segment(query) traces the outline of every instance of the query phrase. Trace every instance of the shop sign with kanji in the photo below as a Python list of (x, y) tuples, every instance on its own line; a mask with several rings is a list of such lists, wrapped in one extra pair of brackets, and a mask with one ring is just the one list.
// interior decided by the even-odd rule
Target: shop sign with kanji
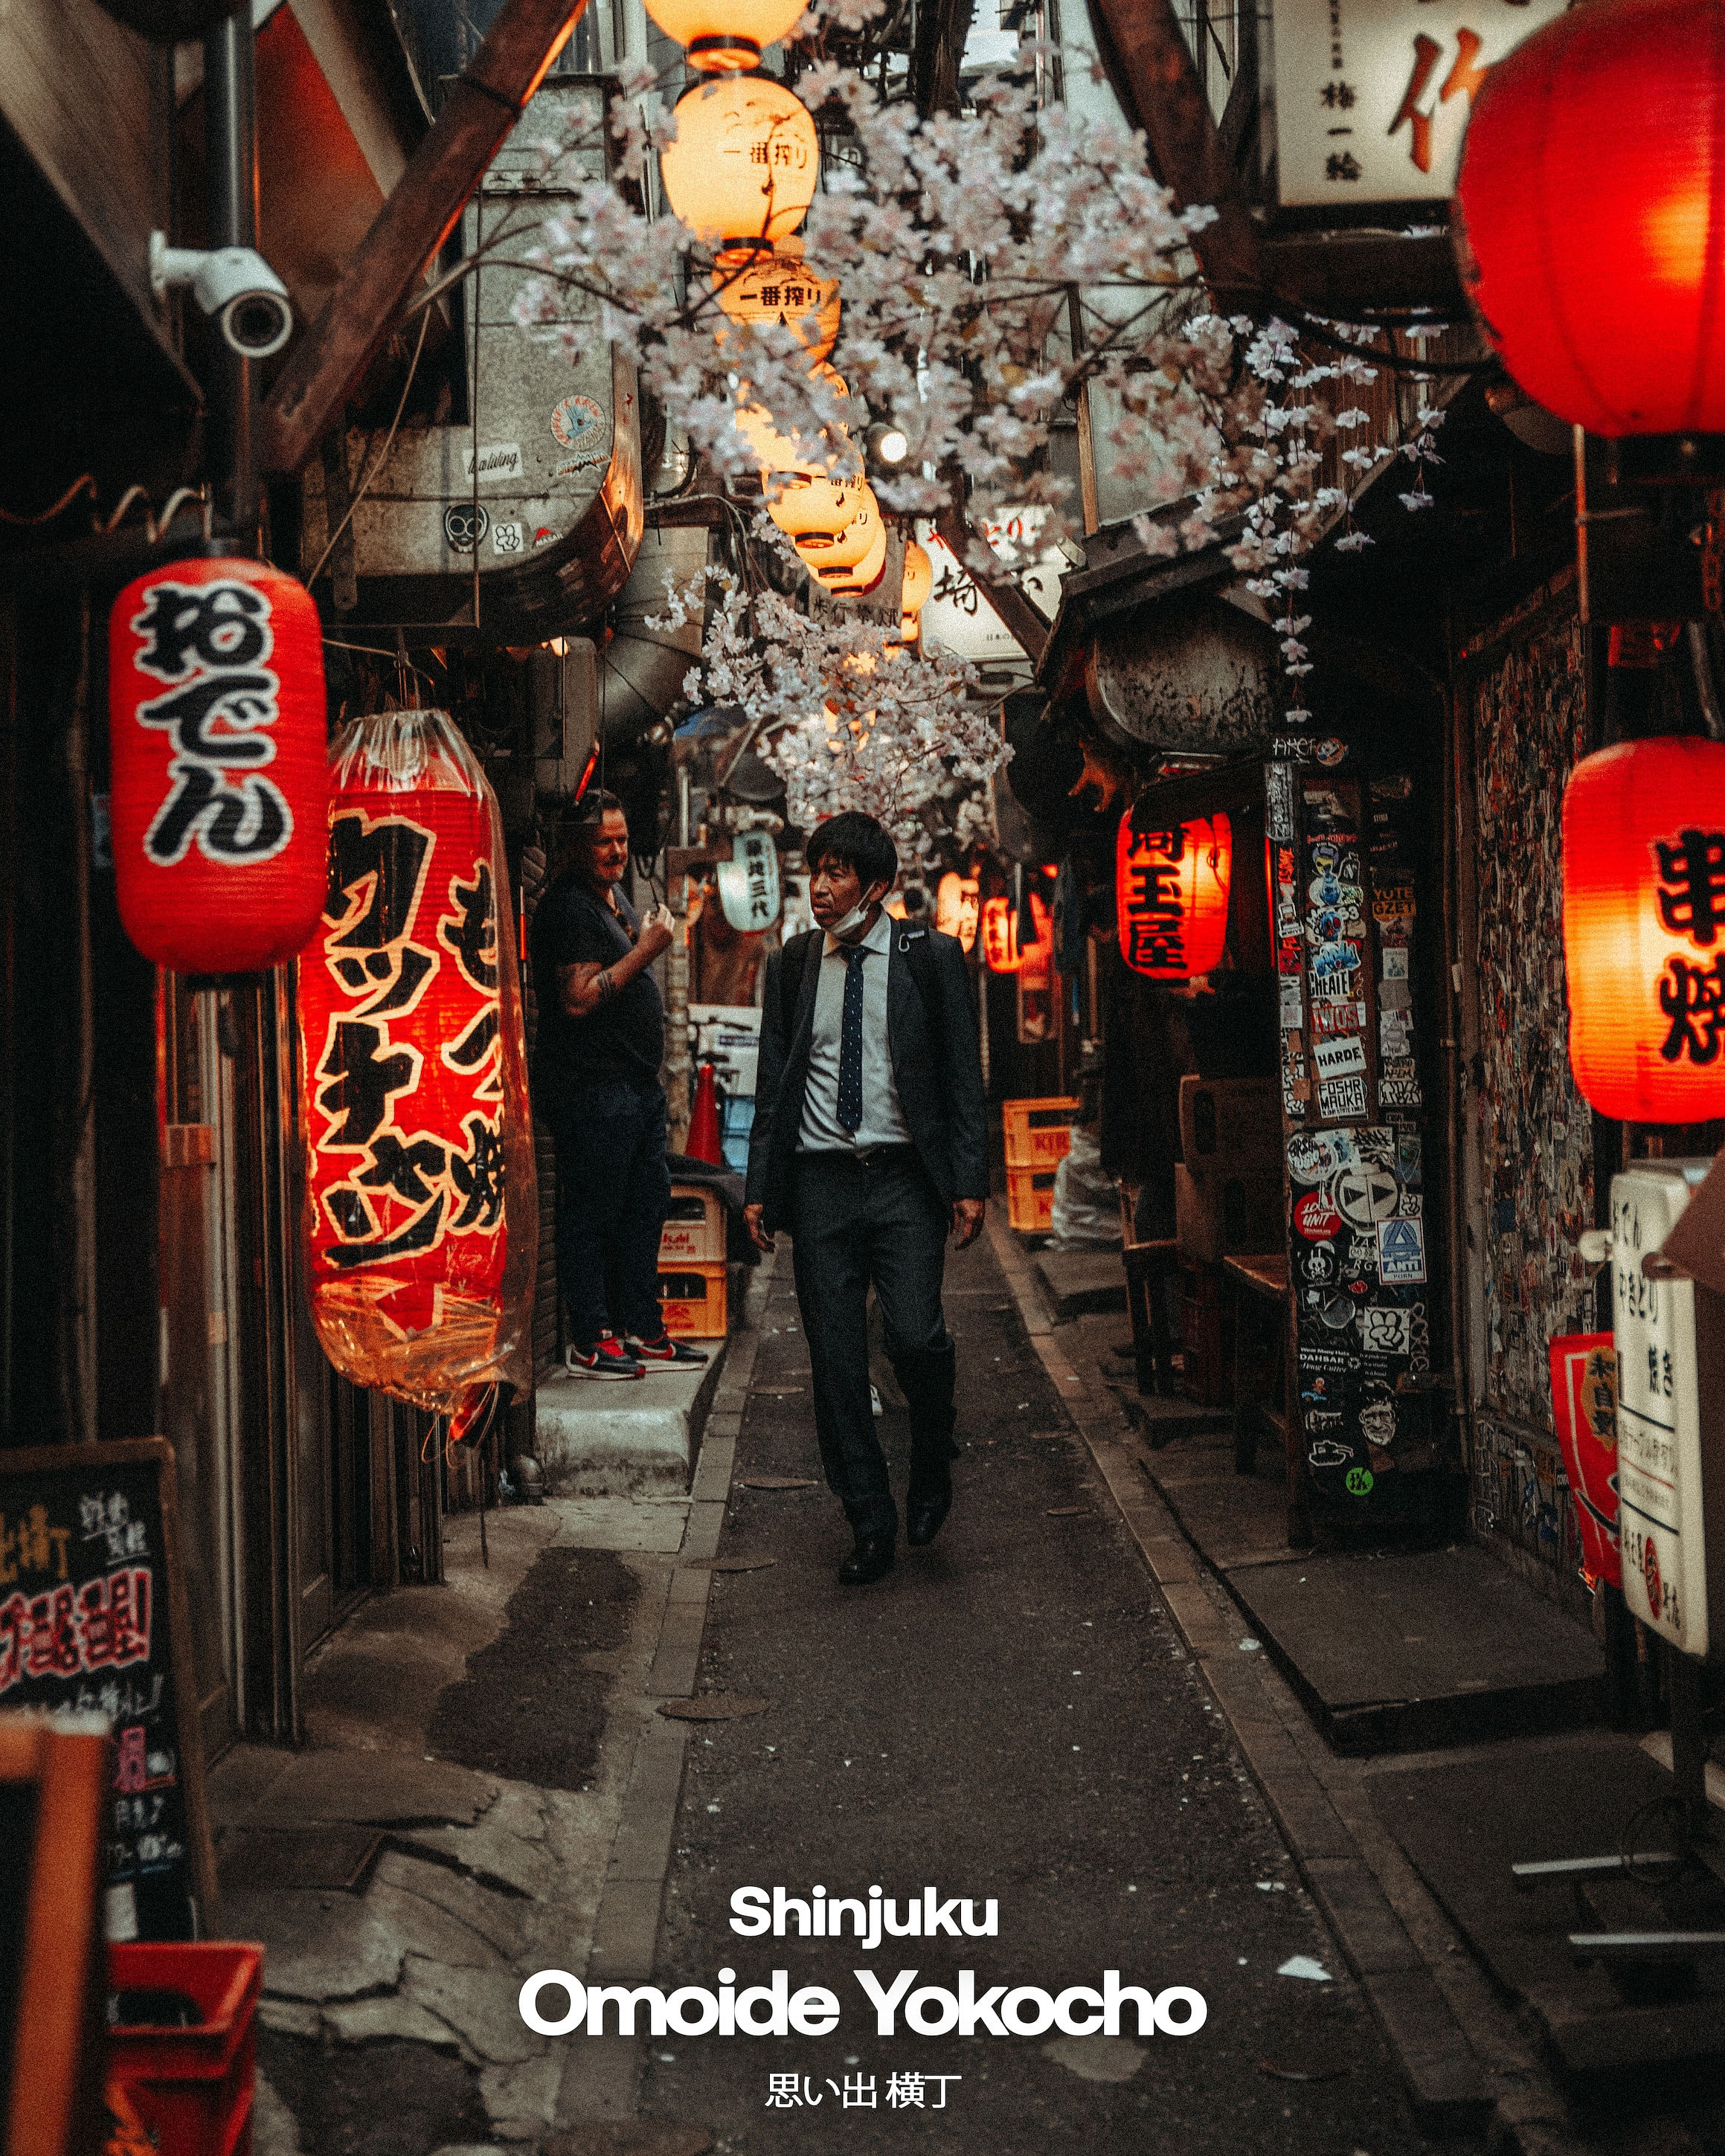
[(1461, 142), (1472, 100), (1490, 67), (1531, 33), (1564, 11), (1564, 0), (1273, 0), (1278, 187), (1282, 205), (1347, 208), (1386, 203), (1447, 201), (1454, 191)]

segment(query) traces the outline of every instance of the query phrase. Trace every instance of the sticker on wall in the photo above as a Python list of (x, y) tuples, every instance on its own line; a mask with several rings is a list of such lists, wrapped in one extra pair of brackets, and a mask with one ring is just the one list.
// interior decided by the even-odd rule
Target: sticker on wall
[(1368, 1112), (1364, 1078), (1358, 1075), (1318, 1081), (1317, 1096), (1319, 1115), (1325, 1122), (1343, 1122), (1363, 1119)]
[(477, 477), (480, 485), (519, 478), (523, 471), (522, 454), (520, 444), (511, 442), (480, 446), (476, 454), (471, 444), (464, 450), (462, 478), (470, 484)]
[(1409, 977), (1409, 952), (1406, 947), (1392, 947), (1384, 949), (1382, 953), (1384, 982), (1405, 982)]
[(1280, 1019), (1283, 1030), (1299, 1031), (1303, 1024), (1304, 1011), (1302, 985), (1298, 973), (1279, 975)]
[(444, 512), (443, 528), (446, 542), (452, 551), (470, 553), (486, 535), (490, 521), (489, 511), (482, 505), (463, 503), (449, 505)]
[(1325, 1241), (1333, 1237), (1343, 1224), (1342, 1218), (1324, 1192), (1312, 1191), (1296, 1201), (1293, 1208), (1294, 1224), (1300, 1235), (1313, 1243)]
[(1379, 1277), (1385, 1285), (1423, 1285), (1427, 1278), (1423, 1220), (1399, 1216), (1378, 1221)]
[(1312, 1050), (1312, 1067), (1320, 1081), (1366, 1071), (1367, 1063), (1363, 1043), (1358, 1034), (1349, 1033), (1314, 1040)]
[(561, 448), (572, 453), (569, 459), (552, 466), (554, 475), (562, 476), (605, 462), (610, 454), (609, 430), (604, 413), (595, 399), (577, 393), (564, 398), (553, 408), (550, 419), (551, 433)]
[(1354, 1132), (1321, 1130), (1292, 1134), (1286, 1142), (1286, 1158), (1290, 1180), (1305, 1186), (1326, 1183), (1338, 1169), (1353, 1165), (1359, 1158)]

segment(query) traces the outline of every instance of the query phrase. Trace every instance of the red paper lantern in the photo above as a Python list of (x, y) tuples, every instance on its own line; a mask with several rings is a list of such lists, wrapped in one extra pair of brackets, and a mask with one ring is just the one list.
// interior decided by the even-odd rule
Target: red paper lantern
[(177, 971), (204, 974), (256, 970), (290, 960), (314, 934), (323, 901), (328, 783), (321, 626), (314, 603), (299, 583), (264, 563), (212, 557), (177, 562), (138, 577), (116, 598), (110, 619), (110, 816), (118, 908), (127, 934), (147, 959)]
[(1152, 978), (1183, 980), (1209, 973), (1220, 963), (1225, 946), (1232, 857), (1231, 826), (1225, 814), (1171, 826), (1157, 824), (1148, 804), (1124, 814), (1117, 834), (1116, 893), (1120, 950), (1127, 966)]
[(1664, 737), (1613, 745), (1576, 765), (1563, 797), (1562, 829), (1563, 909), (1571, 1066), (1579, 1091), (1604, 1115), (1635, 1122), (1686, 1124), (1725, 1116), (1725, 745), (1700, 737)]
[(1536, 32), (1492, 68), (1476, 97), (1458, 182), (1457, 245), (1465, 282), (1504, 363), (1526, 393), (1559, 416), (1606, 437), (1725, 429), (1725, 12), (1716, 0), (1615, 0), (1572, 9)]
[(1018, 907), (1006, 896), (993, 896), (982, 903), (980, 924), (985, 963), (991, 971), (1007, 974), (1019, 972), (1033, 952), (1050, 941), (1048, 909), (1038, 894), (1029, 893), (1029, 904), (1034, 934), (1029, 947), (1020, 947)]
[(332, 752), (326, 899), (320, 935), (298, 966), (301, 1100), (307, 1168), (305, 1222), (311, 1306), (325, 1353), (353, 1382), (441, 1411), (495, 1378), (531, 1383), (531, 1318), (538, 1221), (509, 876), (495, 800), (470, 750), (446, 714), (410, 711), (362, 719), (345, 728)]

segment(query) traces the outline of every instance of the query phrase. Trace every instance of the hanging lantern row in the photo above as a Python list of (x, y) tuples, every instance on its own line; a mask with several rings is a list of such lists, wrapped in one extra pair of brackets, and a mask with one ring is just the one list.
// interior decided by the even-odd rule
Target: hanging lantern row
[(718, 252), (757, 249), (793, 234), (813, 202), (819, 172), (819, 146), (814, 121), (801, 100), (771, 78), (742, 74), (696, 85), (675, 106), (676, 140), (661, 153), (660, 169), (665, 191), (675, 215), (703, 242)]
[(1725, 18), (1716, 0), (1615, 0), (1609, 8), (1579, 7), (1545, 24), (1492, 67), (1475, 97), (1458, 182), (1455, 229), (1463, 280), (1500, 357), (1527, 394), (1562, 418), (1604, 437), (1725, 431), (1725, 346), (1717, 332), (1725, 241), (1725, 202), (1717, 177), (1725, 162)]
[(1226, 814), (1170, 825), (1158, 824), (1148, 798), (1122, 818), (1117, 841), (1116, 891), (1117, 927), (1122, 958), (1132, 969), (1150, 978), (1184, 981), (1209, 973), (1220, 963), (1225, 947), (1232, 858), (1232, 831)]
[(110, 619), (110, 815), (118, 909), (127, 936), (153, 963), (187, 973), (228, 973), (264, 969), (292, 959), (315, 932), (323, 903), (327, 819), (326, 714), (320, 621), (312, 598), (295, 580), (259, 562), (200, 557), (151, 570), (126, 587)]

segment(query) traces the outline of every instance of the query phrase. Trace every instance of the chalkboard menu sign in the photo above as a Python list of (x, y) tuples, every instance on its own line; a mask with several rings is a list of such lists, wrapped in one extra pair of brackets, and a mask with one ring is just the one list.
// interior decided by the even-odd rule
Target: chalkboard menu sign
[(184, 1582), (178, 1547), (173, 1450), (163, 1439), (0, 1451), (0, 1707), (105, 1715), (112, 1728), (116, 1768), (105, 1830), (105, 1880), (109, 1936), (150, 1939), (192, 1938), (207, 1928), (216, 1898)]

